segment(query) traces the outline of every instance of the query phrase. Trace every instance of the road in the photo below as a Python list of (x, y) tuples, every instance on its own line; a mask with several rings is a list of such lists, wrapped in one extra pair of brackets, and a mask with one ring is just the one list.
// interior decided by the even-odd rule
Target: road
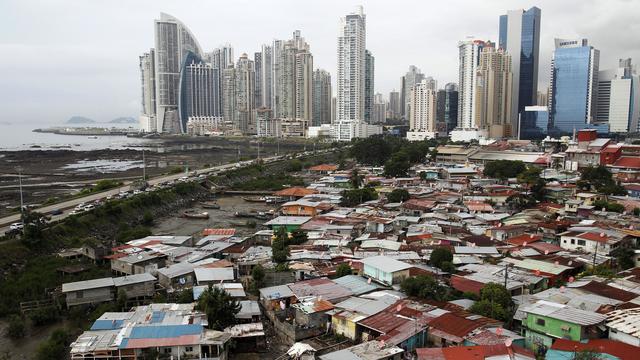
[[(81, 203), (87, 203), (99, 200), (103, 200), (110, 196), (114, 196), (121, 192), (131, 190), (130, 186), (131, 182), (129, 182), (120, 187), (97, 193), (42, 207), (32, 210), (44, 214), (48, 214), (54, 210), (63, 210), (63, 214), (52, 216), (51, 221), (57, 221), (65, 218), (70, 215), (71, 210)], [(243, 167), (253, 164), (253, 161), (249, 160), (222, 165), (196, 170), (190, 172), (191, 176), (211, 173), (220, 171), (229, 170), (234, 168)], [(170, 181), (177, 180), (185, 176), (184, 172), (179, 174), (165, 175), (149, 179), (147, 181), (149, 185), (154, 185)], [(9, 229), (9, 225), (20, 221), (20, 214), (15, 214), (0, 219), (0, 236)], [(273, 156), (264, 158), (261, 160), (267, 163), (285, 159), (285, 156)], [(315, 155), (334, 151), (332, 149), (320, 150), (315, 152)], [(300, 157), (312, 154), (314, 153), (310, 151), (296, 156)]]

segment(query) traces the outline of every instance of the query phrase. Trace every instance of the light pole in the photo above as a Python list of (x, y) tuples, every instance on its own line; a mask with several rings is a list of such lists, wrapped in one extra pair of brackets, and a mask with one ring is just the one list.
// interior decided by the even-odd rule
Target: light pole
[(21, 223), (24, 229), (24, 203), (23, 199), (22, 180), (21, 169), (22, 168), (18, 167), (19, 179), (19, 183), (20, 201), (20, 207), (21, 219)]

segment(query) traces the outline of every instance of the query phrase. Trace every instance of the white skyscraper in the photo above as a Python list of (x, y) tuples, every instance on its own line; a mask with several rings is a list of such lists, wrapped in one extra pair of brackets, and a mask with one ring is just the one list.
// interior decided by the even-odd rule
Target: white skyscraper
[(437, 92), (432, 81), (424, 78), (420, 83), (414, 86), (410, 94), (410, 112), (409, 116), (410, 130), (407, 134), (408, 140), (422, 140), (435, 137), (436, 133), (436, 96)]
[(337, 53), (338, 57), (337, 74), (337, 109), (336, 113), (337, 121), (364, 121), (365, 70), (366, 28), (366, 17), (360, 5), (357, 12), (348, 15), (340, 19), (340, 24)]
[(459, 87), (458, 110), (458, 128), (465, 129), (470, 129), (474, 127), (475, 111), (475, 99), (476, 95), (475, 87), (481, 49), (485, 46), (485, 42), (481, 40), (468, 40), (459, 42), (458, 46), (459, 50)]
[(152, 47), (148, 53), (144, 53), (140, 58), (141, 86), (141, 104), (142, 106), (140, 118), (140, 123), (141, 129), (147, 132), (157, 132), (156, 117), (156, 100), (155, 77), (155, 51)]
[(599, 71), (598, 76), (598, 83), (596, 119), (597, 123), (609, 123), (609, 132), (624, 133), (637, 130), (632, 128), (634, 104), (633, 73), (631, 63), (631, 59), (619, 59), (619, 68)]
[(178, 110), (181, 67), (186, 63), (185, 59), (189, 53), (197, 57), (202, 57), (203, 53), (199, 44), (188, 28), (180, 21), (168, 14), (161, 13), (160, 19), (155, 21), (155, 67), (157, 131), (162, 132), (178, 133), (186, 131), (186, 118), (182, 125)]

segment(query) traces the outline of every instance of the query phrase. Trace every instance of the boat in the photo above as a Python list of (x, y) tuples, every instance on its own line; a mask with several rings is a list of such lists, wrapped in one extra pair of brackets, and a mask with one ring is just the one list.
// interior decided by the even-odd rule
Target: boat
[(252, 213), (250, 212), (244, 212), (238, 211), (234, 213), (235, 218), (236, 217), (253, 217)]
[(88, 136), (88, 139), (98, 139), (98, 137), (96, 136)]
[(265, 202), (268, 204), (275, 204), (282, 203), (286, 202), (286, 199), (282, 197), (276, 196), (269, 196), (268, 198), (267, 196)]
[(208, 212), (198, 212), (194, 210), (188, 210), (183, 212), (183, 217), (187, 218), (196, 219), (207, 219), (210, 217), (209, 216)]
[(263, 196), (245, 196), (247, 197), (242, 197), (243, 200), (249, 202), (266, 202), (267, 198)]
[(235, 212), (234, 216), (236, 217), (247, 218), (254, 218), (262, 220), (265, 220), (270, 218), (271, 214), (265, 212), (253, 210), (252, 211), (246, 212)]
[(206, 209), (220, 209), (220, 205), (215, 201), (203, 201), (205, 202), (201, 202), (201, 206)]

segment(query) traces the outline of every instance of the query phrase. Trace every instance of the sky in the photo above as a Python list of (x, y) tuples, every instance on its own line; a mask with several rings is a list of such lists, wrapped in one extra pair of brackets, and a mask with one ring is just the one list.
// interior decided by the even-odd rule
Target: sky
[(640, 0), (546, 0), (537, 2), (514, 0), (393, 0), (223, 0), (108, 0), (1, 0), (0, 5), (0, 122), (62, 123), (71, 116), (80, 115), (104, 122), (119, 116), (139, 116), (140, 93), (139, 56), (153, 46), (153, 22), (162, 11), (173, 15), (188, 26), (206, 52), (224, 43), (233, 44), (236, 58), (243, 53), (253, 54), (262, 45), (276, 39), (287, 39), (298, 28), (311, 46), (315, 66), (335, 74), (337, 38), (339, 18), (363, 5), (367, 20), (367, 47), (375, 56), (375, 91), (388, 95), (389, 91), (400, 88), (400, 78), (411, 65), (416, 65), (425, 75), (434, 77), (442, 88), (447, 82), (457, 82), (458, 64), (457, 42), (471, 37), (498, 42), (498, 16), (509, 10), (536, 6), (542, 9), (540, 68), (539, 85), (545, 89), (547, 85), (554, 38), (589, 38), (589, 43), (601, 51), (600, 69), (616, 67), (618, 58), (631, 58), (640, 63)]

